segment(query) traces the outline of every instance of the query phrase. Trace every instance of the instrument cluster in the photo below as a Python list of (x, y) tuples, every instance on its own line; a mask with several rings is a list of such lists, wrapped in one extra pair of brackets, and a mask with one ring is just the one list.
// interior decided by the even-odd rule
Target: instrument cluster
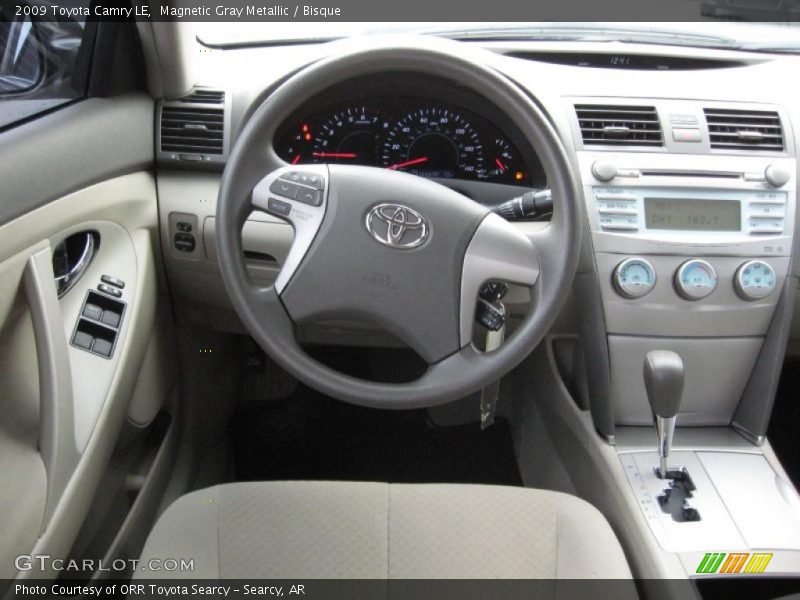
[(511, 140), (486, 118), (460, 107), (443, 102), (411, 98), (381, 97), (355, 103), (344, 103), (308, 114), (299, 114), (282, 125), (275, 140), (275, 148), (281, 158), (290, 164), (333, 163), (364, 165), (402, 171), (429, 178), (457, 179), (530, 186), (534, 175)]

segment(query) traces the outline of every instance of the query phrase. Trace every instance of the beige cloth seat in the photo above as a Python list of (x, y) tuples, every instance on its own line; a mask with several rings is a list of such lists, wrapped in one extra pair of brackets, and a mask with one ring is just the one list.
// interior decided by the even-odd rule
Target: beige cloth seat
[(631, 578), (631, 573), (619, 543), (603, 515), (587, 502), (563, 493), (512, 487), (473, 485), (412, 485), (341, 482), (288, 482), (231, 483), (193, 492), (178, 499), (161, 516), (146, 542), (141, 559), (194, 558), (194, 571), (180, 574), (173, 572), (138, 572), (139, 577), (252, 578), (306, 579), (433, 578)]

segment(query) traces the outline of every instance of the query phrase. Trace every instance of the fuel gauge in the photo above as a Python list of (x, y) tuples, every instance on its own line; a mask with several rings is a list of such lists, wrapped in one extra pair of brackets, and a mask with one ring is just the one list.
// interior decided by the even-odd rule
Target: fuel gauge
[(498, 137), (493, 140), (489, 150), (487, 173), (488, 178), (497, 181), (504, 181), (518, 183), (527, 183), (529, 180), (528, 174), (523, 170), (508, 140), (502, 137)]

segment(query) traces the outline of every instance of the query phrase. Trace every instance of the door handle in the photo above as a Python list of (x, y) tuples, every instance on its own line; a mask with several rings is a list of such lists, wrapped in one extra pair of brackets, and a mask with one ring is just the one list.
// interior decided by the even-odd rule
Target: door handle
[[(94, 256), (96, 248), (95, 233), (87, 231), (75, 234), (58, 244), (53, 254), (54, 274), (58, 299), (62, 297), (74, 286), (84, 273)], [(69, 249), (70, 242), (74, 242), (79, 237), (83, 237), (83, 244), (80, 248), (77, 260), (71, 263)], [(58, 265), (58, 269), (54, 268), (57, 263), (63, 263)]]
[(67, 343), (54, 278), (51, 249), (47, 247), (31, 255), (27, 262), (23, 278), (25, 291), (32, 317), (38, 364), (40, 399), (40, 410), (39, 449), (46, 469), (47, 479), (47, 491), (45, 509), (42, 525), (44, 531), (71, 477), (79, 459), (74, 430), (73, 388)]

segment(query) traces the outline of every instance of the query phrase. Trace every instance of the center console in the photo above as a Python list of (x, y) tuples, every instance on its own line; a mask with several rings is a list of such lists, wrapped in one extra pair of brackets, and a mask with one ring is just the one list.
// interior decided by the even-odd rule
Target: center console
[[(776, 461), (762, 450), (797, 285), (791, 264), (796, 218), (797, 167), (790, 122), (779, 106), (702, 103), (692, 101), (571, 98), (568, 107), (586, 205), (600, 299), (596, 320), (592, 359), (586, 361), (591, 392), (591, 413), (595, 429), (614, 447), (631, 495), (660, 551), (677, 556), (690, 577), (715, 577), (739, 574), (800, 574), (800, 498)], [(733, 428), (732, 443), (710, 446), (685, 440), (702, 440), (701, 426), (718, 431)], [(674, 433), (680, 449), (670, 453)]]

